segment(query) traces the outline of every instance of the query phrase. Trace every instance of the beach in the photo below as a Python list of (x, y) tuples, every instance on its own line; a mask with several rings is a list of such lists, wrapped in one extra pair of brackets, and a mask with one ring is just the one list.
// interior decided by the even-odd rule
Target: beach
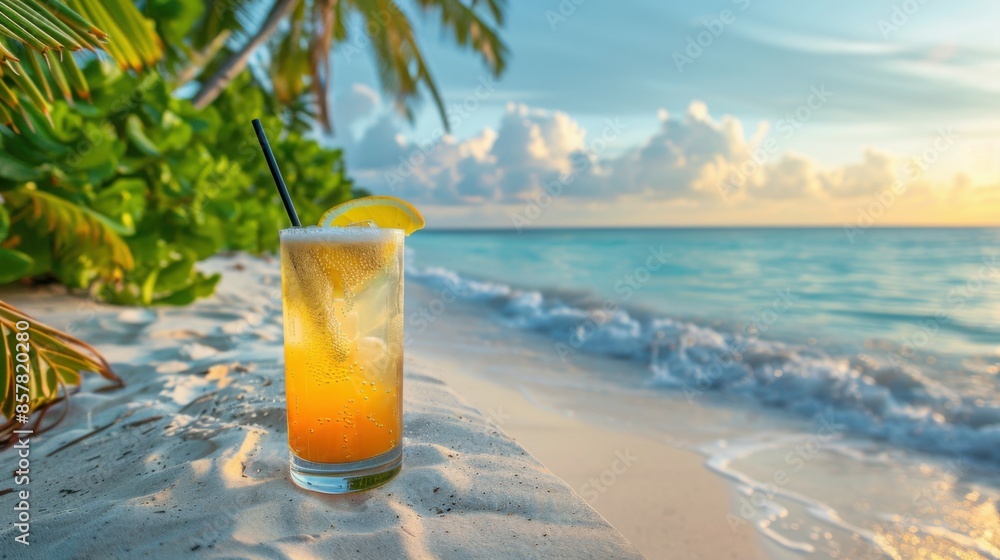
[[(9, 524), (3, 528), (3, 558), (471, 558), (641, 558), (640, 553), (570, 488), (439, 378), (432, 363), (406, 362), (404, 466), (401, 475), (378, 489), (346, 496), (327, 496), (297, 489), (289, 480), (283, 380), (279, 268), (275, 260), (238, 256), (212, 258), (204, 268), (225, 273), (217, 294), (186, 308), (137, 309), (100, 305), (64, 293), (63, 288), (8, 289), (3, 298), (42, 320), (94, 343), (128, 385), (122, 390), (102, 391), (108, 381), (90, 375), (72, 399), (64, 420), (46, 434), (28, 436), (30, 464), (29, 501), (29, 547), (13, 543), (20, 530)], [(11, 512), (20, 499), (17, 492), (0, 494), (0, 506)], [(13, 472), (19, 459), (9, 450), (0, 457), (2, 468)]]
[(997, 4), (978, 2), (627, 2), (463, 0), (405, 2), (261, 1), (0, 0), (0, 315), (2, 432), (0, 558), (535, 559), (1000, 560), (1000, 120), (996, 119)]
[[(492, 558), (910, 558), (924, 550), (973, 558), (997, 558), (995, 490), (989, 463), (969, 457), (950, 460), (865, 437), (836, 414), (811, 419), (754, 403), (738, 393), (663, 383), (663, 372), (616, 349), (624, 331), (600, 332), (620, 323), (603, 321), (584, 345), (566, 346), (545, 329), (525, 328), (525, 313), (547, 327), (558, 314), (566, 329), (591, 315), (544, 303), (546, 298), (593, 302), (601, 299), (581, 292), (541, 293), (424, 264), (436, 254), (419, 246), (407, 254), (404, 468), (388, 485), (360, 494), (332, 498), (299, 490), (289, 481), (282, 365), (282, 323), (279, 264), (274, 258), (235, 254), (213, 257), (201, 266), (224, 275), (217, 294), (187, 307), (136, 308), (100, 305), (56, 287), (8, 288), (3, 297), (39, 319), (91, 342), (107, 356), (128, 386), (105, 392), (107, 381), (90, 375), (73, 398), (65, 419), (48, 433), (32, 437), (32, 556), (18, 548), (4, 548), (8, 558), (46, 557), (72, 545), (92, 557), (179, 557), (195, 552), (210, 557), (287, 558), (319, 557)], [(677, 322), (696, 341), (715, 341), (707, 327)], [(0, 494), (0, 505), (15, 505), (15, 493)], [(15, 464), (9, 453), (1, 458), (4, 469)]]
[[(992, 322), (983, 314), (1000, 294), (989, 267), (995, 230), (882, 230), (869, 233), (868, 245), (845, 248), (841, 231), (825, 229), (782, 230), (639, 230), (434, 233), (410, 244), (408, 329), (411, 355), (448, 356), (445, 378), (483, 410), (509, 410), (520, 402), (531, 404), (523, 419), (505, 412), (507, 431), (575, 489), (649, 557), (673, 557), (679, 533), (675, 509), (706, 512), (692, 530), (701, 537), (683, 550), (715, 557), (726, 552), (701, 548), (718, 546), (741, 555), (780, 558), (912, 558), (928, 552), (945, 557), (996, 558), (1000, 552), (993, 417), (996, 410)], [(615, 452), (630, 448), (649, 450), (657, 464), (646, 472), (641, 458), (629, 469), (613, 472)], [(652, 270), (651, 249), (671, 254), (668, 264)], [(918, 259), (903, 252), (916, 242), (935, 259)], [(561, 425), (575, 425), (547, 440), (538, 433)], [(902, 289), (914, 275), (926, 278), (917, 291)], [(710, 500), (721, 481), (725, 503)], [(547, 412), (550, 425), (533, 419), (538, 409)]]
[[(600, 384), (586, 386), (593, 381), (585, 370), (561, 363), (544, 340), (510, 340), (501, 327), (475, 318), (476, 310), (454, 303), (427, 330), (414, 334), (408, 352), (416, 360), (433, 362), (442, 377), (572, 487), (649, 558), (769, 558), (749, 523), (732, 529), (726, 517), (732, 513), (735, 495), (730, 485), (707, 470), (702, 456), (642, 432), (630, 429), (622, 423), (628, 403), (612, 396), (603, 402), (603, 410), (598, 410)], [(410, 311), (431, 307), (436, 294), (415, 284), (408, 288)], [(621, 363), (592, 357), (589, 366), (621, 370)], [(670, 413), (676, 417), (699, 412), (690, 406)], [(595, 404), (593, 410), (580, 410), (581, 403)]]

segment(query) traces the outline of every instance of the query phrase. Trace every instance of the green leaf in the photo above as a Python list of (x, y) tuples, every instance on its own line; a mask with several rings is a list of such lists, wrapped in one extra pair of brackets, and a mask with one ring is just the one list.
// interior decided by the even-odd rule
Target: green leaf
[(214, 200), (209, 205), (213, 212), (218, 216), (227, 220), (235, 219), (239, 212), (240, 204), (234, 200)]
[(29, 353), (30, 370), (34, 375), (32, 381), (29, 386), (30, 399), (32, 403), (40, 402), (44, 399), (46, 394), (53, 394), (57, 392), (58, 388), (55, 383), (49, 384), (50, 377), (47, 373), (46, 369), (43, 369), (40, 364), (39, 352), (35, 351)]
[(213, 294), (218, 283), (221, 279), (221, 274), (216, 273), (208, 276), (199, 273), (199, 280), (196, 286), (197, 293), (197, 297), (206, 297)]
[(64, 155), (70, 150), (63, 142), (51, 135), (47, 120), (42, 112), (30, 104), (24, 106), (26, 111), (22, 114), (16, 113), (12, 115), (19, 128), (23, 130), (35, 130), (30, 134), (22, 135), (26, 145), (31, 145), (37, 150), (43, 150), (48, 153), (56, 154), (60, 156)]
[(170, 292), (174, 292), (185, 286), (190, 282), (194, 268), (194, 258), (188, 258), (173, 262), (161, 270), (159, 276), (156, 281), (155, 290), (157, 293)]
[(205, 3), (201, 0), (151, 0), (147, 5), (147, 15), (156, 22), (164, 38), (173, 43), (182, 43), (186, 38), (193, 25), (200, 19), (205, 9)]
[(37, 227), (37, 224), (30, 224), (23, 221), (12, 221), (8, 242), (15, 238), (19, 239), (16, 246), (7, 247), (29, 255), (35, 261), (32, 267), (24, 276), (31, 277), (41, 275), (52, 270), (53, 266), (52, 248), (53, 244), (52, 236), (47, 234), (44, 228)]
[(0, 242), (7, 238), (10, 230), (10, 218), (9, 213), (5, 205), (0, 204)]
[[(29, 336), (30, 351), (29, 392), (31, 396), (30, 408), (33, 413), (49, 406), (60, 397), (60, 385), (75, 386), (79, 384), (81, 372), (91, 371), (111, 380), (119, 387), (124, 385), (122, 381), (112, 370), (109, 364), (95, 349), (84, 342), (35, 320), (12, 306), (0, 301), (0, 345), (4, 346), (5, 354), (0, 360), (0, 393), (3, 399), (0, 410), (7, 420), (0, 428), (0, 444), (8, 440), (14, 429), (21, 425), (13, 417), (16, 396), (14, 369), (17, 341), (14, 334), (25, 331)], [(26, 330), (18, 330), (16, 324), (26, 322), (31, 326)]]
[(157, 282), (157, 278), (159, 274), (159, 269), (154, 269), (147, 277), (142, 286), (140, 293), (140, 298), (143, 305), (149, 305), (152, 303), (154, 294), (154, 288)]
[(73, 149), (71, 153), (61, 160), (60, 164), (68, 174), (75, 174), (80, 175), (78, 171), (85, 171), (84, 181), (93, 184), (99, 184), (111, 178), (115, 175), (119, 161), (125, 150), (125, 145), (120, 142), (114, 129), (107, 123), (86, 122), (83, 128), (83, 132), (74, 143), (70, 144)]
[(116, 180), (106, 187), (99, 190), (91, 203), (93, 208), (102, 214), (115, 218), (128, 230), (133, 231), (136, 224), (143, 216), (146, 206), (146, 199), (145, 194), (148, 188), (146, 180), (136, 178), (122, 178)]
[(0, 152), (0, 177), (20, 183), (39, 180), (42, 176), (42, 173), (37, 168), (27, 164), (4, 153)]
[(148, 156), (159, 157), (161, 153), (160, 149), (146, 135), (144, 126), (140, 118), (136, 114), (128, 115), (126, 122), (126, 134), (133, 144), (139, 151)]
[(2, 248), (0, 248), (0, 285), (7, 284), (24, 277), (31, 269), (34, 262), (31, 257), (19, 251)]
[(134, 266), (134, 259), (128, 246), (120, 236), (135, 233), (91, 209), (47, 192), (35, 189), (22, 188), (5, 193), (4, 197), (16, 208), (28, 208), (28, 218), (54, 234), (53, 249), (57, 253), (88, 248), (92, 253), (105, 255), (113, 266), (129, 270)]
[(218, 231), (213, 232), (210, 227), (206, 227), (201, 231), (197, 232), (193, 231), (187, 233), (177, 240), (180, 244), (193, 252), (199, 260), (207, 258), (213, 255), (223, 248), (224, 244)]
[(4, 354), (0, 358), (0, 396), (3, 400), (0, 404), (0, 414), (9, 419), (13, 417), (16, 403), (15, 396), (15, 365), (14, 360), (16, 340), (14, 338), (15, 331), (0, 322), (0, 346), (3, 346)]
[(177, 305), (187, 305), (193, 302), (200, 297), (207, 297), (213, 293), (217, 284), (222, 277), (218, 273), (207, 277), (202, 276), (192, 284), (170, 295), (156, 299), (154, 303), (160, 304)]
[(181, 306), (192, 304), (197, 298), (197, 291), (193, 284), (169, 295), (158, 298), (153, 302), (157, 304)]
[(176, 114), (170, 111), (163, 113), (162, 122), (155, 132), (161, 132), (156, 137), (156, 144), (159, 148), (161, 152), (168, 152), (178, 150), (182, 150), (189, 146), (193, 133), (191, 126)]

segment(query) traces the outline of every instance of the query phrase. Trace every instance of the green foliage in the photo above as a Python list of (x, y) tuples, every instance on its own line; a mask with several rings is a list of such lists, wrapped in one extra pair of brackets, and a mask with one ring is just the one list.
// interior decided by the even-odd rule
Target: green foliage
[[(0, 357), (0, 414), (5, 420), (0, 426), (0, 449), (14, 442), (14, 431), (25, 428), (30, 412), (42, 411), (62, 399), (60, 388), (79, 386), (84, 372), (93, 372), (113, 382), (119, 388), (125, 384), (112, 370), (107, 361), (90, 345), (33, 319), (14, 307), (0, 301), (0, 346), (6, 351)], [(35, 433), (40, 433), (41, 414), (34, 424)], [(26, 394), (28, 401), (18, 398)]]
[[(384, 93), (406, 117), (412, 120), (422, 99), (428, 93), (447, 131), (449, 124), (444, 103), (413, 25), (418, 19), (428, 22), (454, 41), (455, 46), (478, 56), (490, 74), (498, 78), (505, 70), (508, 56), (507, 46), (499, 36), (508, 0), (417, 0), (410, 2), (389, 0), (150, 0), (155, 14), (184, 13), (183, 20), (193, 24), (182, 47), (174, 46), (168, 57), (168, 66), (187, 60), (195, 68), (182, 82), (196, 80), (195, 106), (205, 107), (214, 102), (233, 76), (245, 68), (256, 51), (267, 44), (266, 61), (256, 74), (266, 80), (275, 99), (281, 104), (292, 105), (307, 97), (314, 106), (318, 123), (330, 130), (333, 124), (328, 101), (332, 79), (330, 55), (339, 46), (351, 56), (368, 50)], [(230, 31), (235, 39), (214, 52), (209, 48), (220, 35)], [(196, 19), (193, 4), (197, 1), (205, 6), (202, 17)], [(159, 33), (166, 36), (172, 33), (158, 20)]]
[(21, 115), (26, 110), (48, 114), (57, 94), (68, 101), (74, 97), (85, 99), (89, 97), (88, 85), (83, 79), (72, 52), (104, 50), (124, 69), (142, 70), (156, 64), (163, 56), (162, 44), (155, 32), (155, 23), (143, 17), (132, 0), (0, 0), (0, 61), (8, 72), (0, 72), (0, 123), (15, 131), (34, 132), (33, 127), (22, 128)]
[(185, 304), (212, 293), (220, 277), (199, 272), (195, 264), (225, 248), (260, 253), (277, 249), (278, 230), (289, 225), (249, 123), (254, 116), (265, 115), (263, 120), (303, 223), (315, 223), (325, 209), (352, 197), (351, 182), (345, 177), (341, 154), (284, 127), (270, 101), (246, 72), (237, 78), (217, 102), (204, 111), (195, 110), (189, 101), (176, 98), (160, 77), (149, 74), (137, 77), (96, 61), (85, 68), (93, 99), (90, 104), (53, 103), (50, 127), (36, 120), (37, 134), (17, 136), (5, 131), (0, 138), (0, 196), (4, 197), (0, 221), (0, 284), (21, 278), (54, 279), (70, 287), (89, 289), (106, 301), (123, 304)]
[[(149, 0), (146, 4), (146, 15), (156, 22), (158, 32), (168, 45), (179, 45), (185, 42), (190, 31), (207, 10), (204, 0)], [(213, 7), (217, 10), (226, 8)]]
[(13, 281), (26, 275), (31, 269), (34, 263), (33, 259), (29, 256), (18, 251), (0, 248), (0, 283), (5, 283)]

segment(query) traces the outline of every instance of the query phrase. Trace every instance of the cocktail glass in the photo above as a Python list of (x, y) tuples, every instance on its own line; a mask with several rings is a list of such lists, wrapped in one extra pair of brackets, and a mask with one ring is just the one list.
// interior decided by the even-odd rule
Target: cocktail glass
[(291, 479), (300, 487), (318, 492), (338, 494), (362, 490), (384, 484), (400, 471), (402, 459), (403, 258), (404, 231), (369, 227), (322, 228), (300, 227), (280, 231), (285, 344), (285, 370)]

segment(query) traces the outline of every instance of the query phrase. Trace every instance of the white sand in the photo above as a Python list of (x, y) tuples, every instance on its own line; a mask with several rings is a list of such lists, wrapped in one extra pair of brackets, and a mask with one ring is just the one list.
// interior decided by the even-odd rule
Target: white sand
[(448, 369), (443, 377), (473, 404), (485, 410), (503, 411), (503, 428), (547, 467), (569, 484), (648, 558), (695, 559), (762, 559), (769, 558), (749, 523), (733, 529), (726, 517), (735, 510), (732, 491), (726, 483), (704, 468), (704, 457), (666, 445), (644, 436), (568, 417), (540, 406), (517, 390), (462, 374), (457, 369)]
[[(430, 362), (448, 383), (497, 423), (556, 475), (562, 478), (648, 558), (695, 559), (755, 559), (789, 557), (758, 537), (751, 523), (731, 524), (732, 515), (738, 515), (737, 497), (732, 486), (706, 468), (704, 457), (625, 425), (623, 420), (642, 412), (655, 421), (676, 421), (694, 431), (705, 411), (683, 402), (670, 401), (654, 393), (626, 394), (616, 390), (627, 374), (646, 375), (643, 371), (631, 372), (627, 362), (580, 354), (574, 362), (562, 363), (548, 338), (514, 331), (482, 316), (482, 308), (452, 302), (422, 329), (411, 329), (412, 343), (407, 350), (413, 360)], [(407, 288), (408, 314), (430, 308), (436, 293), (414, 283)], [(594, 378), (593, 371), (609, 371), (608, 380)], [(586, 368), (575, 367), (576, 362), (586, 363)]]
[[(212, 259), (207, 267), (225, 272), (217, 296), (184, 309), (142, 310), (97, 306), (60, 294), (58, 289), (12, 290), (2, 297), (46, 322), (70, 330), (103, 351), (129, 386), (113, 392), (93, 392), (106, 383), (91, 375), (60, 427), (31, 440), (31, 547), (14, 544), (15, 529), (6, 521), (0, 530), (4, 558), (413, 558), (639, 558), (639, 553), (568, 486), (434, 376), (435, 365), (406, 363), (404, 471), (394, 480), (377, 490), (346, 496), (326, 496), (299, 490), (289, 481), (282, 377), (280, 291), (277, 263), (242, 257)], [(11, 516), (16, 494), (0, 495), (0, 515)], [(14, 471), (15, 457), (9, 450), (0, 456), (0, 470)]]

